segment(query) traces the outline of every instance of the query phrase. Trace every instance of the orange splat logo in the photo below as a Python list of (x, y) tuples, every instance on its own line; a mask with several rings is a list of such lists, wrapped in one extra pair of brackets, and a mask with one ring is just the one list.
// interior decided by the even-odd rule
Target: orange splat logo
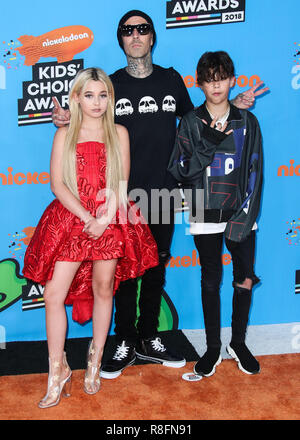
[(56, 29), (37, 37), (34, 36), (24, 35), (18, 38), (22, 45), (16, 49), (20, 54), (25, 56), (25, 65), (30, 66), (38, 62), (41, 57), (55, 57), (59, 63), (72, 60), (76, 54), (85, 50), (92, 44), (94, 37), (93, 32), (88, 27), (81, 25), (75, 25), (73, 26), (68, 26)]
[(8, 245), (10, 257), (11, 258), (19, 260), (23, 260), (26, 249), (32, 237), (35, 230), (35, 227), (28, 226), (23, 229), (22, 232), (8, 233), (9, 239), (9, 245)]
[(22, 232), (25, 234), (25, 237), (19, 240), (22, 241), (27, 247), (32, 237), (35, 230), (35, 227), (25, 227)]

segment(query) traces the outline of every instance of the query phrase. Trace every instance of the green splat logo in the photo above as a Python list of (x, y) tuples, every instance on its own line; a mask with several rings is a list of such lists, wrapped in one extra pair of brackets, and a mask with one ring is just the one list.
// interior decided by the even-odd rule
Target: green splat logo
[(161, 302), (161, 307), (160, 311), (159, 320), (158, 331), (162, 331), (173, 330), (178, 329), (178, 315), (174, 305), (167, 293), (166, 293), (164, 289), (163, 292)]
[[(43, 287), (25, 278), (20, 275), (20, 267), (18, 261), (14, 259), (5, 259), (0, 262), (0, 312), (6, 309), (22, 298), (22, 310), (29, 310), (44, 307), (43, 294)], [(174, 305), (167, 293), (163, 290), (160, 310), (158, 331), (163, 331), (177, 329), (178, 327), (178, 315)], [(137, 316), (139, 316), (139, 309), (138, 305), (139, 301), (141, 280), (139, 280), (138, 288), (137, 307)]]
[[(173, 303), (168, 295), (164, 289), (163, 291), (161, 301), (161, 305), (159, 317), (158, 331), (162, 331), (173, 330), (178, 329), (178, 315), (175, 307)], [(137, 319), (140, 313), (139, 308), (139, 302), (141, 283), (141, 278), (138, 283), (137, 309)]]
[(18, 261), (14, 259), (7, 259), (0, 261), (0, 312), (6, 309), (22, 298), (22, 310), (31, 310), (29, 309), (44, 307), (43, 292), (43, 287), (25, 278), (20, 275), (20, 267)]
[(27, 284), (27, 280), (20, 275), (20, 268), (19, 264), (16, 260), (12, 259), (5, 259), (0, 262), (0, 312), (4, 310), (9, 307), (17, 301), (22, 297), (22, 287)]

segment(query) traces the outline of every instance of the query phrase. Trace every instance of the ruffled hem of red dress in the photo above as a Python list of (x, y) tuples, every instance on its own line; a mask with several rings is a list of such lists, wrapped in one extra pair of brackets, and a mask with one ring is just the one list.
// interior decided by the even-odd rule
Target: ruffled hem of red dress
[[(86, 257), (85, 252), (79, 253), (78, 249), (70, 248), (68, 242), (76, 217), (56, 200), (48, 206), (43, 215), (28, 246), (25, 256), (23, 273), (25, 277), (43, 285), (52, 278), (56, 261), (82, 261), (79, 256)], [(158, 264), (157, 246), (149, 229), (139, 211), (135, 211), (134, 221), (123, 224), (112, 225), (112, 229), (105, 232), (105, 236), (99, 237), (98, 244), (97, 257), (93, 256), (93, 259), (118, 259), (115, 275), (114, 292), (118, 289), (120, 282), (130, 278), (136, 278), (143, 275), (146, 270)], [(82, 324), (92, 318), (93, 306), (92, 277), (92, 267), (93, 261), (84, 259), (81, 264), (71, 284), (65, 303), (73, 305), (72, 319)], [(74, 246), (83, 249), (82, 242), (78, 242), (78, 247), (74, 239)], [(101, 251), (101, 238), (105, 244)], [(69, 248), (72, 252), (70, 257)], [(69, 252), (64, 252), (67, 248)]]

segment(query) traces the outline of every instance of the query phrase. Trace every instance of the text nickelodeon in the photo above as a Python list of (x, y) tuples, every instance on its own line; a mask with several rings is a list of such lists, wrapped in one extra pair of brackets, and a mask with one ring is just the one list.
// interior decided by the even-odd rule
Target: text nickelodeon
[(85, 33), (81, 34), (75, 34), (74, 36), (73, 32), (71, 35), (67, 36), (66, 37), (62, 35), (60, 38), (54, 40), (50, 40), (48, 39), (42, 43), (43, 47), (45, 47), (72, 41), (75, 40), (75, 41), (79, 39), (89, 38), (89, 34)]

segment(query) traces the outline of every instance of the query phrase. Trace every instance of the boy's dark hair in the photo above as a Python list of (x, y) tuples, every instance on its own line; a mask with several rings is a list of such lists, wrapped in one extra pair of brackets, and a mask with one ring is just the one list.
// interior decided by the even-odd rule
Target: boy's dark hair
[(221, 51), (214, 52), (205, 52), (201, 57), (198, 62), (197, 67), (197, 82), (199, 86), (204, 82), (208, 82), (216, 80), (222, 80), (226, 79), (235, 75), (233, 62), (227, 52)]

